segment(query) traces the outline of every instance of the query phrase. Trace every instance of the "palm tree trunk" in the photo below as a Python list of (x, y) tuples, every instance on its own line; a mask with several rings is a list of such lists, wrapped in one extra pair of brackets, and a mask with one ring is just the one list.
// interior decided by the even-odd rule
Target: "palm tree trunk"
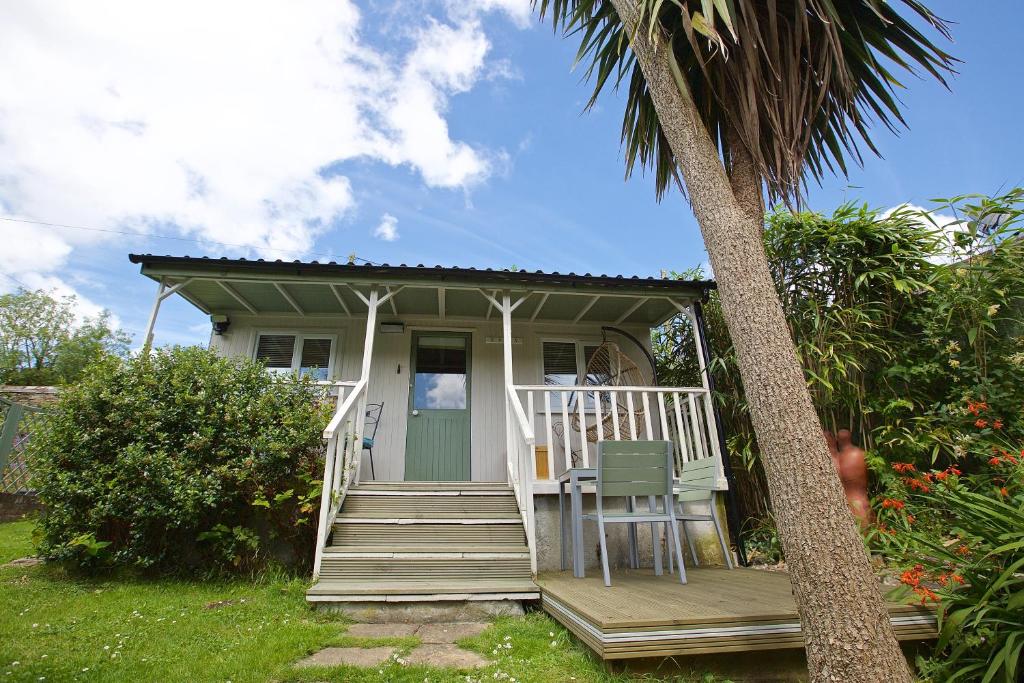
[(736, 351), (739, 368), (763, 460), (776, 519), (801, 620), (810, 672), (813, 681), (873, 682), (878, 681), (909, 682), (912, 676), (894, 635), (880, 589), (836, 475), (769, 270), (759, 228), (737, 200), (720, 157), (691, 100), (680, 92), (671, 72), (664, 41), (648, 38), (647, 26), (637, 27), (635, 0), (609, 0), (628, 29), (632, 48), (644, 73), (663, 130), (679, 163), (716, 277), (725, 318)]
[(733, 125), (727, 125), (725, 132), (725, 140), (729, 153), (727, 172), (734, 197), (741, 207), (753, 221), (757, 222), (759, 236), (763, 226), (765, 207), (762, 189), (763, 185), (761, 176), (757, 169), (753, 157)]

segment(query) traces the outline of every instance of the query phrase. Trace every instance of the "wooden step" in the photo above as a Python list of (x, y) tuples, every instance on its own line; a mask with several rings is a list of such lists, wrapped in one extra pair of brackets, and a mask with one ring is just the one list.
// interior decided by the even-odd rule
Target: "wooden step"
[(463, 524), (375, 524), (343, 523), (334, 525), (331, 547), (355, 546), (388, 548), (394, 546), (428, 548), (456, 546), (494, 545), (502, 547), (523, 547), (527, 543), (521, 521), (517, 519), (510, 523), (481, 525)]
[(402, 482), (370, 481), (360, 483), (350, 489), (349, 493), (381, 492), (438, 494), (451, 493), (487, 493), (512, 494), (512, 488), (505, 482)]
[(348, 496), (344, 502), (341, 512), (342, 516), (350, 518), (367, 517), (397, 519), (449, 518), (473, 519), (478, 518), (507, 518), (520, 516), (514, 496), (461, 495), (432, 497), (416, 496)]
[(529, 600), (539, 598), (539, 588), (530, 579), (462, 579), (455, 581), (358, 581), (321, 578), (316, 584), (307, 591), (307, 600), (314, 602), (336, 602), (389, 601), (398, 602), (415, 601), (501, 599)]
[(325, 548), (325, 556), (340, 557), (376, 556), (403, 556), (407, 555), (422, 556), (504, 556), (529, 557), (528, 547), (524, 544), (457, 544), (419, 543), (421, 544), (400, 545), (394, 544), (382, 545), (378, 544), (358, 545), (349, 544), (339, 545), (330, 545)]
[(353, 581), (377, 581), (385, 583), (399, 581), (412, 581), (429, 583), (487, 579), (506, 579), (529, 580), (531, 575), (529, 556), (514, 559), (468, 558), (439, 559), (403, 558), (348, 558), (323, 556), (320, 575), (321, 580), (343, 579)]

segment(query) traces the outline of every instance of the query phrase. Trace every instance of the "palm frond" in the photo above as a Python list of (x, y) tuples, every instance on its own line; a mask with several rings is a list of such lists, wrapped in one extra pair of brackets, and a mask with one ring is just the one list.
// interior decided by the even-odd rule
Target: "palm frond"
[[(957, 62), (896, 9), (901, 6), (944, 39), (950, 39), (949, 25), (917, 0), (691, 0), (638, 0), (640, 31), (659, 32), (681, 74), (680, 87), (693, 100), (711, 137), (717, 141), (724, 160), (731, 158), (727, 140), (739, 140), (752, 157), (772, 199), (798, 200), (807, 179), (819, 182), (827, 173), (847, 173), (850, 163), (863, 163), (862, 149), (879, 154), (870, 134), (876, 123), (895, 133), (905, 124), (896, 92), (903, 87), (895, 72), (931, 76), (944, 85)], [(643, 76), (629, 49), (629, 36), (609, 0), (534, 0), (534, 7), (560, 31), (581, 37), (577, 63), (589, 63), (584, 76), (594, 84), (588, 108), (606, 87), (629, 84), (622, 129), (627, 177), (638, 168), (653, 169), (659, 199), (670, 185), (680, 183), (675, 159), (665, 140)]]

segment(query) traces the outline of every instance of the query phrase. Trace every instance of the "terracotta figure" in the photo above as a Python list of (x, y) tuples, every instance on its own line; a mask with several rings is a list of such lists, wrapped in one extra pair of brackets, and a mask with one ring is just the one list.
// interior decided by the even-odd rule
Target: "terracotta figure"
[(862, 527), (867, 526), (871, 520), (871, 511), (867, 491), (867, 468), (864, 450), (852, 443), (852, 436), (850, 430), (842, 429), (835, 435), (828, 431), (824, 431), (832, 459), (843, 486), (851, 511), (858, 520)]

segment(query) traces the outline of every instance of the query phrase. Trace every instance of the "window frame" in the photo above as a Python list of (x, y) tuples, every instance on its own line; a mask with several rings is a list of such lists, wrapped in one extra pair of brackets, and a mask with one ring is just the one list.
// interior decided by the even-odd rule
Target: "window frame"
[[(586, 361), (585, 348), (589, 346), (598, 347), (604, 342), (596, 337), (551, 337), (545, 336), (539, 338), (540, 384), (544, 385), (552, 390), (551, 407), (552, 412), (561, 411), (561, 396), (557, 387), (564, 385), (547, 385), (545, 378), (547, 374), (544, 365), (544, 343), (570, 343), (574, 345), (576, 365), (576, 385), (581, 386), (585, 385), (586, 371)], [(584, 407), (584, 413), (595, 413), (592, 392), (585, 392)], [(544, 413), (543, 400), (536, 411), (539, 415)], [(578, 408), (574, 406), (570, 409), (574, 412)]]
[[(295, 340), (289, 372), (297, 375), (301, 370), (301, 361), (304, 344), (306, 339), (329, 339), (331, 345), (328, 358), (327, 376), (325, 380), (315, 380), (319, 381), (333, 381), (336, 376), (337, 361), (339, 350), (339, 335), (335, 333), (305, 330), (268, 328), (255, 330), (252, 342), (250, 356), (253, 360), (259, 360), (256, 356), (261, 336), (293, 336)], [(284, 374), (284, 368), (267, 368), (268, 371), (274, 374)]]

